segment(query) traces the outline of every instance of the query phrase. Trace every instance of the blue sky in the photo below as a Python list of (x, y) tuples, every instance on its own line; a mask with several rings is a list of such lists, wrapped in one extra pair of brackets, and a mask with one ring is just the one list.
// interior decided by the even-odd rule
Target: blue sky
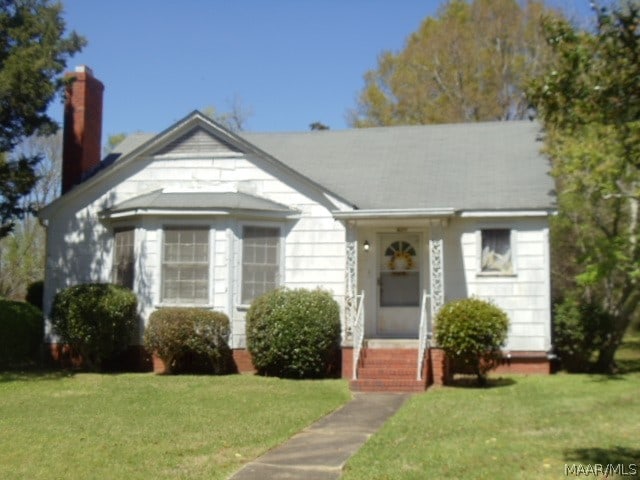
[[(253, 111), (245, 127), (252, 131), (306, 131), (312, 121), (319, 121), (335, 129), (347, 128), (346, 111), (354, 106), (366, 71), (376, 67), (377, 56), (384, 50), (398, 51), (425, 17), (437, 11), (441, 0), (208, 0), (68, 0), (64, 1), (66, 25), (87, 38), (89, 44), (67, 64), (70, 70), (77, 65), (88, 65), (105, 85), (103, 137), (120, 132), (159, 132), (192, 111), (214, 105), (221, 111), (229, 110), (232, 98), (237, 97)], [(559, 1), (573, 14), (588, 9), (588, 0)], [(49, 112), (58, 122), (62, 120), (61, 102), (57, 100)]]

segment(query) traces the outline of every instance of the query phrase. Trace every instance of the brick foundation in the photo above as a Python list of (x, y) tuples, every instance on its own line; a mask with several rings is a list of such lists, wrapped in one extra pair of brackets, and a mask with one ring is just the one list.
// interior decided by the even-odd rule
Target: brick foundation
[(431, 372), (431, 381), (433, 385), (438, 386), (449, 384), (452, 376), (451, 374), (449, 362), (444, 350), (437, 348), (431, 348), (428, 353), (428, 357), (430, 362)]
[[(150, 371), (154, 368), (151, 356), (141, 345), (132, 345), (120, 354), (102, 365), (102, 370), (109, 372), (145, 372)], [(84, 368), (84, 360), (81, 355), (67, 344), (50, 343), (44, 345), (45, 355), (45, 361), (49, 364), (56, 367), (68, 369), (80, 369)]]
[(353, 375), (353, 347), (344, 347), (341, 349), (342, 353), (342, 357), (341, 378), (347, 379), (351, 379)]
[(248, 350), (244, 349), (232, 349), (233, 358), (238, 373), (255, 373), (255, 368), (253, 365), (251, 356)]
[(532, 352), (511, 352), (506, 354), (501, 363), (497, 368), (491, 371), (491, 373), (498, 374), (507, 374), (511, 373), (524, 374), (551, 374), (551, 363), (546, 353)]

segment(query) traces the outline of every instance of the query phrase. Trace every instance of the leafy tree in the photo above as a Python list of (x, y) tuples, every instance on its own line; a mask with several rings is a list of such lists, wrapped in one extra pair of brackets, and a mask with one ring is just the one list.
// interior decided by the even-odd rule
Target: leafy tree
[(44, 135), (54, 133), (58, 126), (46, 113), (48, 105), (64, 87), (64, 80), (61, 75), (66, 66), (66, 61), (84, 46), (85, 40), (74, 32), (65, 37), (65, 26), (62, 16), (62, 5), (48, 0), (0, 0), (0, 238), (5, 236), (13, 229), (13, 218), (20, 217), (31, 210), (33, 206), (20, 204), (20, 199), (30, 192), (36, 181), (36, 166), (41, 158), (37, 156), (20, 156), (14, 159), (8, 158), (8, 154), (25, 137), (36, 133)]
[[(0, 296), (16, 299), (23, 299), (30, 284), (44, 278), (45, 238), (45, 231), (33, 214), (27, 214), (22, 218), (17, 220), (11, 233), (0, 240)], [(13, 154), (28, 157), (38, 157), (42, 159), (34, 168), (38, 180), (29, 193), (17, 201), (17, 206), (28, 210), (30, 205), (37, 209), (60, 196), (62, 145), (62, 136), (59, 132), (54, 135), (45, 137), (35, 136), (27, 137), (14, 149)]]
[(539, 109), (546, 133), (546, 146), (553, 163), (552, 170), (557, 185), (559, 213), (553, 232), (571, 241), (558, 242), (569, 255), (563, 256), (562, 264), (571, 277), (563, 280), (572, 297), (578, 299), (582, 305), (597, 309), (609, 322), (608, 335), (603, 335), (595, 346), (598, 352), (595, 368), (600, 371), (615, 370), (614, 356), (626, 330), (637, 313), (640, 300), (640, 203), (640, 11), (637, 4), (630, 3), (624, 7), (596, 10), (597, 22), (594, 32), (580, 31), (567, 22), (556, 18), (547, 18), (544, 24), (546, 38), (553, 51), (553, 61), (547, 71), (531, 84), (529, 96)]
[(107, 140), (107, 144), (104, 148), (104, 154), (106, 155), (112, 152), (115, 148), (118, 145), (127, 137), (127, 133), (121, 132), (120, 133), (109, 135)]
[(436, 16), (426, 18), (417, 32), (410, 36), (403, 50), (398, 53), (384, 52), (379, 56), (377, 69), (367, 72), (364, 86), (355, 109), (349, 113), (350, 123), (355, 127), (473, 121), (521, 119), (527, 115), (527, 102), (523, 94), (524, 81), (540, 71), (546, 62), (548, 51), (539, 28), (539, 20), (545, 9), (542, 1), (519, 2), (515, 0), (451, 0), (443, 5)]

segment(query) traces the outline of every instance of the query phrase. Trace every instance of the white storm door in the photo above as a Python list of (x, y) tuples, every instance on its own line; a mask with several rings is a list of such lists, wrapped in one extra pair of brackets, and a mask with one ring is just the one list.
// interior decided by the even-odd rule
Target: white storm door
[(422, 276), (421, 272), (422, 260), (420, 256), (420, 235), (416, 233), (400, 233), (396, 234), (380, 234), (380, 248), (378, 254), (378, 298), (377, 335), (381, 337), (402, 338), (418, 338)]

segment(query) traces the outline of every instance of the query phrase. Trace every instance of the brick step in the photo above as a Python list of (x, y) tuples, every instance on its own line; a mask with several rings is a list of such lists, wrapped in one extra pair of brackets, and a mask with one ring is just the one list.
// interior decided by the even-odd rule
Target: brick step
[(368, 366), (362, 367), (358, 370), (358, 378), (365, 379), (404, 379), (415, 380), (417, 373), (417, 366), (413, 364), (413, 368), (402, 368), (395, 365), (386, 367), (372, 367)]
[(367, 357), (361, 357), (359, 364), (361, 367), (372, 366), (382, 367), (386, 366), (401, 367), (407, 368), (411, 366), (417, 365), (417, 354), (416, 356), (390, 359), (373, 357), (375, 358)]
[(383, 349), (367, 348), (363, 348), (360, 354), (367, 355), (371, 355), (384, 357), (388, 357), (392, 358), (396, 356), (400, 356), (417, 355), (418, 349), (409, 348), (407, 349)]
[(361, 360), (366, 362), (371, 361), (383, 361), (391, 363), (417, 361), (418, 352), (415, 350), (404, 350), (400, 353), (394, 353), (386, 351), (376, 350), (364, 350), (361, 354)]
[(352, 391), (365, 392), (423, 392), (426, 388), (426, 381), (409, 380), (401, 379), (402, 380), (392, 379), (359, 379), (350, 382), (350, 387)]

